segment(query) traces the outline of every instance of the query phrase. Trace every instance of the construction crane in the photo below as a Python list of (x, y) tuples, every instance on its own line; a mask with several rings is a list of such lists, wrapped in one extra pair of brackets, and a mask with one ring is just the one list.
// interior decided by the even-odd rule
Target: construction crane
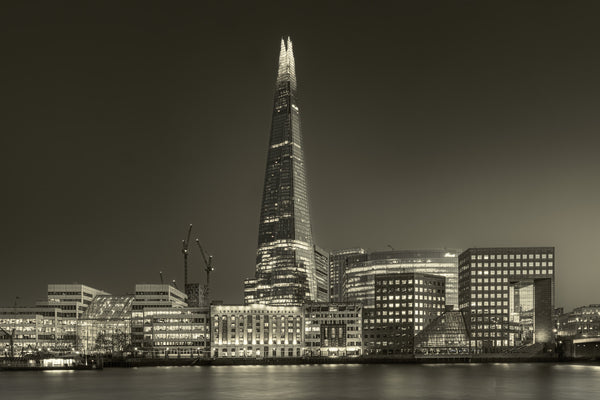
[(192, 224), (190, 224), (188, 230), (186, 239), (182, 241), (182, 252), (184, 259), (184, 288), (187, 286), (188, 282), (188, 254), (189, 242), (192, 228)]
[(206, 253), (201, 244), (198, 238), (196, 240), (197, 245), (199, 248), (205, 265), (206, 279), (206, 285), (204, 293), (206, 299), (208, 304), (209, 299), (210, 299), (209, 295), (210, 281), (210, 272), (214, 270), (212, 263), (213, 256), (209, 254), (208, 259)]

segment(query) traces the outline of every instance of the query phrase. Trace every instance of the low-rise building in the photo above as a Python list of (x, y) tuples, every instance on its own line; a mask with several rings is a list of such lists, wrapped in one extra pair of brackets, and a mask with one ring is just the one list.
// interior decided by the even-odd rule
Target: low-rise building
[(305, 348), (304, 355), (309, 356), (335, 357), (340, 356), (359, 356), (363, 354), (362, 337), (362, 303), (310, 303), (304, 306), (305, 338)]
[(149, 356), (163, 358), (189, 358), (208, 357), (210, 350), (210, 324), (209, 307), (190, 307), (178, 308), (173, 307), (169, 308), (155, 308), (145, 309), (143, 313), (143, 321), (144, 341), (149, 349)]
[(211, 305), (211, 355), (215, 358), (240, 358), (301, 357), (304, 343), (304, 325), (302, 308), (294, 306), (268, 306), (260, 304), (247, 305), (249, 306), (233, 305)]

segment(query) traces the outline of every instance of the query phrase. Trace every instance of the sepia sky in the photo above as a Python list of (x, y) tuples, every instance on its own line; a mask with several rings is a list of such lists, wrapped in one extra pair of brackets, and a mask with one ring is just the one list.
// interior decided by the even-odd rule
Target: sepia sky
[[(107, 1), (87, 2), (11, 1), (0, 5), (1, 146), (0, 305), (27, 305), (44, 297), (47, 283), (83, 283), (117, 294), (132, 292), (135, 283), (160, 283), (159, 272), (183, 285), (181, 242), (191, 222), (194, 233), (214, 257), (215, 271), (211, 276), (212, 294), (228, 303), (242, 303), (243, 279), (254, 274), (258, 224), (280, 38), (289, 33), (294, 43), (314, 239), (323, 248), (363, 247), (370, 250), (520, 246), (556, 246), (556, 305), (567, 308), (599, 302), (600, 260), (600, 93), (599, 10), (598, 2), (414, 1), (376, 2), (206, 2)], [(199, 251), (193, 246), (190, 257), (190, 281), (204, 279)]]

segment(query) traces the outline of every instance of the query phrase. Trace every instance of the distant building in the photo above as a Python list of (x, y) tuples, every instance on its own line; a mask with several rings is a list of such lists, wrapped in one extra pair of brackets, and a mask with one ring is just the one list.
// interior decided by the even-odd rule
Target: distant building
[(445, 280), (443, 276), (415, 273), (398, 273), (378, 275), (375, 280), (375, 303), (374, 307), (375, 321), (375, 337), (369, 340), (373, 345), (375, 354), (389, 355), (404, 354), (414, 354), (414, 337), (445, 311)]
[(330, 302), (343, 302), (347, 301), (345, 294), (344, 284), (345, 282), (346, 270), (351, 266), (367, 260), (367, 251), (361, 248), (356, 248), (352, 249), (348, 249), (332, 251), (330, 254), (329, 263), (329, 284)]
[(558, 335), (562, 338), (585, 338), (600, 337), (600, 304), (593, 304), (579, 307), (568, 313), (558, 316)]
[(270, 306), (255, 304), (247, 306), (225, 305), (211, 306), (212, 329), (211, 354), (213, 358), (266, 358), (301, 357), (304, 344), (304, 325), (302, 308), (293, 306)]
[(553, 247), (527, 247), (525, 248), (475, 248), (469, 249), (459, 255), (459, 306), (464, 315), (471, 338), (471, 349), (482, 353), (505, 351), (512, 347), (529, 344), (527, 326), (531, 326), (531, 343), (550, 344), (553, 340), (553, 331), (552, 316), (554, 305), (554, 277), (555, 263)]
[(305, 348), (304, 355), (309, 356), (333, 357), (344, 356), (362, 356), (362, 305), (358, 303), (310, 303), (303, 306), (305, 326)]
[(446, 278), (446, 299), (447, 305), (458, 307), (458, 265), (457, 250), (441, 249), (430, 249), (428, 250), (399, 250), (369, 253), (366, 261), (355, 263), (348, 267), (345, 274), (345, 300), (353, 302), (359, 301), (368, 306), (374, 305), (374, 293), (375, 277), (382, 274), (403, 273), (417, 273), (438, 275)]

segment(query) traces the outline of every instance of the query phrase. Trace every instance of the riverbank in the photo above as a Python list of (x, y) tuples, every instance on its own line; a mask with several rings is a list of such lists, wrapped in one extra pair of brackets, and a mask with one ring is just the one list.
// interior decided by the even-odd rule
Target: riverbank
[(322, 357), (276, 358), (255, 359), (243, 358), (195, 359), (186, 358), (172, 359), (157, 359), (137, 358), (115, 359), (103, 359), (103, 368), (130, 368), (160, 366), (202, 366), (245, 365), (309, 365), (332, 364), (403, 364), (470, 363), (559, 363), (583, 362), (600, 363), (600, 360), (580, 360), (561, 358), (554, 355), (543, 355), (488, 354), (484, 355), (454, 356), (439, 357), (429, 356), (369, 357), (344, 357), (334, 358)]

